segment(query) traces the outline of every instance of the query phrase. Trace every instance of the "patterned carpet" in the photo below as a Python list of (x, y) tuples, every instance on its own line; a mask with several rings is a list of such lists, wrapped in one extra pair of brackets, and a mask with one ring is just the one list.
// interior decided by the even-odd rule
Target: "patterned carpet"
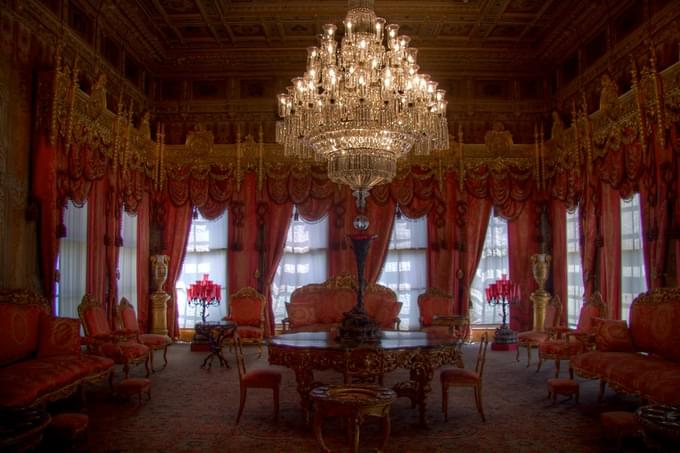
[[(178, 344), (169, 349), (169, 367), (152, 375), (152, 399), (139, 405), (136, 398), (128, 401), (113, 398), (105, 385), (88, 389), (86, 411), (91, 416), (87, 450), (94, 452), (179, 452), (205, 451), (314, 452), (319, 450), (310, 428), (304, 424), (292, 371), (284, 369), (279, 422), (273, 422), (271, 391), (256, 389), (250, 391), (240, 426), (234, 427), (238, 404), (239, 390), (237, 369), (220, 368), (216, 361), (211, 371), (199, 368), (206, 353), (189, 351), (188, 345)], [(443, 421), (438, 373), (428, 400), (428, 428), (419, 428), (417, 410), (411, 408), (408, 399), (397, 399), (392, 408), (392, 433), (386, 451), (410, 452), (480, 451), (485, 452), (578, 452), (617, 451), (615, 443), (603, 441), (598, 417), (600, 412), (610, 410), (634, 410), (636, 401), (609, 393), (603, 405), (596, 404), (597, 382), (581, 381), (581, 404), (560, 397), (554, 407), (547, 398), (546, 381), (555, 372), (551, 362), (538, 374), (534, 366), (526, 368), (526, 356), (517, 364), (514, 352), (494, 352), (489, 350), (484, 378), (484, 406), (487, 420), (484, 424), (476, 412), (472, 389), (451, 389), (448, 423)], [(339, 421), (329, 420), (324, 426), (324, 437), (332, 451), (347, 451), (344, 429)], [(378, 420), (369, 420), (362, 426), (361, 451), (372, 451), (379, 445), (380, 433)], [(251, 368), (267, 365), (266, 357), (258, 359), (254, 348), (245, 350), (247, 365)], [(478, 345), (465, 345), (465, 365), (473, 367)], [(406, 379), (406, 372), (396, 372), (386, 377), (386, 385)], [(325, 382), (340, 382), (334, 373), (317, 373), (314, 377)], [(642, 448), (641, 442), (632, 441), (624, 446), (624, 451), (636, 451)], [(132, 376), (143, 376), (142, 366), (132, 371)], [(234, 363), (233, 356), (228, 354), (229, 362)]]

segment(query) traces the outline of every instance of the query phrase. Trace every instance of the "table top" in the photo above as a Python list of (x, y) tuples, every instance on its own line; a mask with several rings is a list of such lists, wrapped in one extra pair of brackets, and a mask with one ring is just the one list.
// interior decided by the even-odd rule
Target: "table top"
[(269, 346), (297, 349), (352, 350), (357, 349), (381, 349), (385, 350), (402, 349), (435, 348), (459, 345), (460, 340), (449, 336), (442, 336), (426, 332), (414, 331), (385, 331), (379, 341), (372, 343), (365, 343), (358, 345), (349, 345), (341, 343), (335, 340), (335, 335), (330, 332), (300, 332), (283, 334), (270, 338)]

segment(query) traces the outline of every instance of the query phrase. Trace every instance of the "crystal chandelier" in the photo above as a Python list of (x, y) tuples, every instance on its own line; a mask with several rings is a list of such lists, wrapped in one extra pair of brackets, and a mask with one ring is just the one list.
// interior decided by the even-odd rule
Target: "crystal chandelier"
[(435, 150), (448, 149), (447, 103), (444, 90), (426, 74), (419, 74), (416, 48), (409, 47), (411, 37), (398, 34), (399, 26), (376, 16), (372, 0), (349, 0), (349, 10), (344, 22), (345, 34), (338, 47), (335, 24), (325, 24), (317, 46), (307, 48), (307, 69), (302, 77), (295, 77), (286, 92), (278, 95), (278, 113), (282, 120), (277, 122), (276, 141), (284, 146), (285, 156), (327, 161), (329, 178), (335, 182), (350, 185), (361, 209), (370, 187), (391, 181), (396, 174), (397, 160), (413, 149), (416, 155), (426, 155)]

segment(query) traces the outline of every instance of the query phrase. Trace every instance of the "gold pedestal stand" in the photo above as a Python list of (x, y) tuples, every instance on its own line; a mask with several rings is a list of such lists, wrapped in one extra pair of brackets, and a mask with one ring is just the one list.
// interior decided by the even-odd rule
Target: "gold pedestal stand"
[(164, 292), (155, 292), (150, 295), (151, 303), (151, 319), (152, 323), (151, 328), (151, 333), (155, 334), (166, 335), (168, 334), (167, 321), (167, 304), (171, 296)]
[(549, 273), (551, 260), (551, 256), (547, 254), (536, 254), (531, 256), (533, 275), (539, 287), (539, 288), (531, 294), (530, 299), (533, 303), (533, 331), (540, 332), (544, 330), (546, 307), (552, 297), (550, 293), (544, 289)]

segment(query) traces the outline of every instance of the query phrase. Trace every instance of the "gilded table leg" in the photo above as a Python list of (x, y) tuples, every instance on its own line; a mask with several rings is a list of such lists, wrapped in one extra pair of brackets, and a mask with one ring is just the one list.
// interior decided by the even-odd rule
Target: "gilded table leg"
[(300, 396), (302, 409), (305, 415), (305, 420), (308, 424), (310, 420), (311, 400), (308, 393), (312, 390), (313, 378), (313, 372), (310, 368), (303, 366), (295, 366), (294, 370), (296, 378), (297, 390)]
[(318, 406), (314, 416), (313, 425), (313, 429), (315, 437), (321, 448), (323, 452), (331, 452), (325, 444), (323, 439), (321, 427), (322, 427), (323, 415), (323, 411)]
[(429, 367), (422, 367), (416, 374), (416, 398), (419, 411), (420, 425), (424, 427), (427, 425), (426, 416), (426, 403), (427, 395), (431, 390), (431, 381), (433, 377), (433, 370)]

